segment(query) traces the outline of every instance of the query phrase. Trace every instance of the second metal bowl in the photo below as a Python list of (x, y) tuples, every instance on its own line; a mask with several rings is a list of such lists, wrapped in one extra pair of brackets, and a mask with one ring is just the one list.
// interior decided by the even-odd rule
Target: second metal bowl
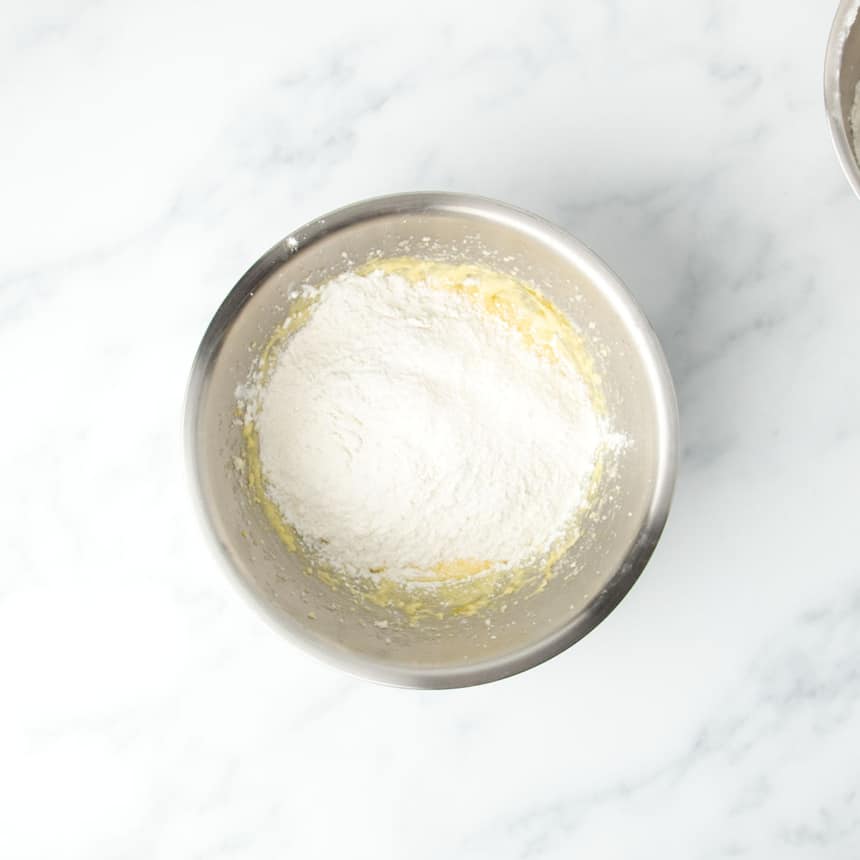
[(842, 0), (836, 14), (827, 45), (825, 64), (825, 102), (833, 142), (843, 170), (854, 192), (860, 197), (860, 168), (858, 164), (857, 147), (851, 124), (851, 116), (857, 84), (860, 78), (860, 0)]

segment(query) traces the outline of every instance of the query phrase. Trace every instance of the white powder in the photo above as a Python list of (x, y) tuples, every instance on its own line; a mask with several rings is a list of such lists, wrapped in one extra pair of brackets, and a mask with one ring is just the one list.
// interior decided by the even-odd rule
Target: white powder
[(279, 357), (256, 415), (261, 461), (270, 496), (308, 545), (331, 566), (347, 573), (371, 575), (383, 568), (390, 575), (413, 579), (439, 565), (462, 561), (488, 561), (497, 569), (519, 567), (547, 552), (565, 532), (581, 504), (604, 434), (585, 385), (569, 358), (552, 363), (527, 347), (520, 334), (464, 296), (375, 271), (367, 277), (348, 273), (324, 286), (308, 322), (290, 338)]
[(858, 82), (855, 88), (855, 95), (851, 117), (851, 127), (853, 139), (853, 145), (855, 156), (860, 165), (860, 82)]

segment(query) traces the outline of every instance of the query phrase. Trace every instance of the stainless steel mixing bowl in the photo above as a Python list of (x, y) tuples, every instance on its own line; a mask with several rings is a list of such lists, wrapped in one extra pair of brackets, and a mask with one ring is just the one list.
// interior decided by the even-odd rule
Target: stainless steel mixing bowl
[(836, 14), (827, 45), (825, 63), (825, 102), (832, 137), (837, 154), (844, 172), (855, 193), (860, 197), (860, 170), (855, 151), (850, 119), (857, 84), (860, 79), (860, 18), (858, 14), (860, 0), (842, 0)]
[[(571, 236), (538, 217), (490, 200), (460, 194), (414, 193), (374, 199), (349, 206), (311, 222), (271, 249), (244, 275), (215, 314), (194, 361), (187, 400), (186, 435), (193, 480), (208, 529), (234, 578), (274, 625), (304, 648), (354, 674), (393, 684), (426, 688), (447, 688), (487, 682), (527, 669), (562, 651), (594, 628), (619, 602), (645, 567), (664, 526), (673, 489), (677, 456), (677, 410), (671, 378), (654, 332), (624, 286), (600, 259)], [(556, 565), (554, 577), (537, 594), (517, 594), (470, 617), (456, 616), (405, 623), (393, 610), (357, 601), (344, 589), (335, 589), (303, 571), (303, 562), (288, 551), (250, 496), (241, 471), (233, 463), (243, 452), (242, 428), (236, 416), (236, 387), (246, 380), (258, 347), (289, 312), (291, 290), (304, 283), (320, 283), (375, 256), (398, 256), (408, 254), (457, 262), (477, 262), (531, 280), (577, 324), (599, 371), (613, 427), (630, 438), (608, 472), (585, 533)]]

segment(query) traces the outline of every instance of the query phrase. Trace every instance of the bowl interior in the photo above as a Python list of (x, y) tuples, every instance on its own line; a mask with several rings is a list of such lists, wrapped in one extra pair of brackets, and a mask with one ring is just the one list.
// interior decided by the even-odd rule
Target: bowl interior
[[(189, 394), (188, 442), (205, 515), (233, 570), (259, 606), (284, 630), (306, 647), (356, 673), (394, 683), (430, 687), (457, 686), (509, 675), (558, 652), (596, 625), (624, 595), (649, 557), (667, 514), (675, 457), (675, 407), (669, 377), (654, 335), (617, 279), (598, 259), (565, 234), (531, 216), (485, 201), (442, 195), (409, 195), (360, 204), (314, 222), (271, 250), (243, 278), (219, 310), (198, 353)], [(385, 608), (365, 603), (303, 571), (303, 563), (287, 550), (249, 494), (235, 458), (243, 453), (241, 426), (236, 417), (236, 388), (246, 380), (258, 347), (289, 312), (289, 292), (303, 283), (318, 284), (373, 257), (408, 255), (457, 262), (477, 262), (528, 280), (541, 289), (579, 328), (600, 373), (613, 428), (630, 439), (606, 474), (599, 501), (583, 534), (557, 566), (547, 586), (536, 594), (519, 593), (471, 617), (448, 617), (411, 624)]]

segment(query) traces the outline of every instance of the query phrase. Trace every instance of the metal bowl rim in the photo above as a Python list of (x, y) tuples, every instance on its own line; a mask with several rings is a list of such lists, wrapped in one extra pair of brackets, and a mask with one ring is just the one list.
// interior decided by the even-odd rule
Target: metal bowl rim
[[(361, 200), (321, 216), (293, 231), (288, 238), (298, 242), (287, 245), (287, 238), (275, 244), (250, 267), (222, 302), (207, 328), (194, 359), (186, 393), (184, 428), (187, 466), (197, 513), (228, 577), (249, 604), (274, 628), (304, 651), (356, 677), (394, 686), (427, 689), (459, 688), (498, 680), (529, 669), (561, 653), (594, 629), (621, 601), (646, 567), (665, 525), (670, 510), (678, 466), (679, 424), (677, 403), (671, 375), (659, 342), (642, 310), (619, 278), (596, 254), (567, 232), (533, 213), (486, 197), (455, 192), (406, 192)], [(640, 347), (640, 358), (649, 370), (658, 414), (659, 459), (651, 505), (636, 540), (629, 546), (625, 559), (598, 596), (566, 622), (539, 641), (496, 658), (453, 668), (398, 666), (364, 658), (344, 648), (322, 646), (308, 636), (303, 626), (278, 613), (235, 567), (227, 547), (219, 540), (216, 524), (205, 491), (197, 445), (199, 409), (214, 360), (233, 321), (261, 283), (285, 262), (285, 248), (295, 254), (323, 237), (367, 219), (420, 213), (446, 213), (469, 214), (503, 223), (552, 245), (593, 275), (593, 285), (609, 299)]]

